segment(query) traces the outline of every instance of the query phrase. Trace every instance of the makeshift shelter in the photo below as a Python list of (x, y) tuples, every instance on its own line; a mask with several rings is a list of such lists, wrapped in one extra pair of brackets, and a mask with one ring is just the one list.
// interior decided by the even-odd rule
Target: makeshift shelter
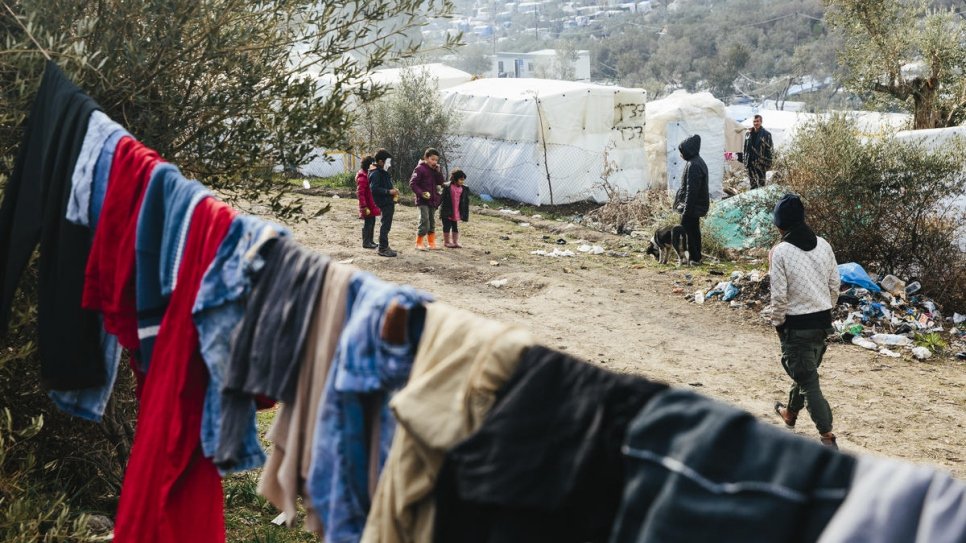
[[(952, 144), (956, 139), (966, 144), (966, 126), (918, 130), (906, 130), (898, 132), (895, 137), (897, 141), (921, 144), (925, 150), (933, 151), (947, 144)], [(941, 204), (941, 212), (950, 216), (966, 217), (966, 193), (952, 194)], [(966, 251), (966, 223), (962, 223), (957, 231), (957, 237), (961, 250)]]
[(632, 195), (648, 187), (644, 145), (646, 92), (642, 89), (607, 86), (579, 82), (520, 78), (491, 79), (472, 81), (443, 91), (444, 107), (458, 114), (460, 120), (454, 130), (456, 145), (445, 158), (450, 166), (462, 168), (468, 174), (468, 184), (473, 191), (536, 205), (563, 204), (588, 199), (603, 202), (613, 190)]
[(692, 94), (682, 91), (677, 91), (668, 97), (648, 103), (644, 140), (644, 147), (647, 158), (649, 187), (656, 189), (665, 187), (673, 194), (678, 189), (685, 164), (677, 148), (680, 142), (695, 133), (701, 137), (700, 155), (707, 164), (709, 172), (709, 191), (712, 198), (717, 199), (723, 195), (722, 186), (726, 132), (725, 105), (707, 92)]

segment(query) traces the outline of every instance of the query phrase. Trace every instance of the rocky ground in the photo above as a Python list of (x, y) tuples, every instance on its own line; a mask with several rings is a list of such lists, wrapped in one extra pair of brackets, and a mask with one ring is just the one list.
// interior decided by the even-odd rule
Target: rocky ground
[[(756, 307), (740, 304), (687, 302), (686, 296), (696, 289), (709, 289), (737, 268), (746, 272), (765, 265), (755, 261), (687, 269), (659, 265), (643, 251), (647, 240), (591, 231), (563, 221), (472, 208), (470, 222), (462, 225), (464, 249), (417, 252), (413, 247), (418, 215), (413, 207), (398, 206), (390, 242), (401, 254), (387, 259), (361, 248), (360, 225), (355, 199), (325, 194), (305, 197), (308, 214), (330, 203), (330, 212), (293, 227), (300, 242), (391, 281), (407, 283), (433, 293), (437, 298), (498, 320), (518, 323), (534, 331), (547, 344), (618, 372), (633, 373), (681, 387), (688, 387), (743, 408), (772, 424), (779, 424), (771, 405), (785, 398), (790, 381), (778, 362), (778, 341), (774, 330), (760, 322)], [(822, 388), (832, 407), (840, 447), (846, 451), (878, 454), (946, 467), (959, 477), (966, 477), (966, 433), (963, 426), (966, 413), (966, 363), (949, 358), (917, 361), (909, 357), (887, 358), (851, 345), (832, 344), (821, 369)], [(794, 431), (817, 440), (816, 431), (805, 415)], [(531, 251), (574, 251), (575, 257), (534, 256)], [(603, 247), (603, 254), (582, 253), (577, 249), (583, 244)]]

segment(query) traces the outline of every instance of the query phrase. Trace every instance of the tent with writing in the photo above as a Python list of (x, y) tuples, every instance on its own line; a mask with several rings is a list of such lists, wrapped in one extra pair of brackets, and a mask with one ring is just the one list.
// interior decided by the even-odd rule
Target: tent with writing
[(616, 192), (631, 195), (647, 188), (646, 165), (643, 142), (646, 94), (643, 89), (619, 87), (555, 80), (516, 78), (476, 80), (442, 91), (444, 107), (458, 114), (458, 122), (452, 131), (457, 145), (446, 158), (449, 168), (458, 167), (467, 173), (469, 185), (473, 191), (536, 205), (564, 204), (587, 199), (603, 202)]

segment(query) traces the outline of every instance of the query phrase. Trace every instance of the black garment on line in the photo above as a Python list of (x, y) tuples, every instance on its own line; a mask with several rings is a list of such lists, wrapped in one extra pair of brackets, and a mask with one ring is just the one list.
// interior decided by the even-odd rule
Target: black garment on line
[(39, 240), (40, 244), (38, 326), (42, 384), (50, 389), (68, 390), (99, 386), (105, 384), (106, 374), (99, 343), (100, 327), (97, 312), (82, 310), (81, 305), (84, 276), (92, 234), (87, 227), (74, 225), (65, 219), (74, 167), (86, 133), (91, 113), (100, 109), (96, 102), (73, 84), (53, 62), (48, 62), (29, 117), (12, 176), (7, 182), (0, 211), (0, 335), (6, 334), (19, 280)]
[(852, 482), (856, 458), (821, 445), (817, 439), (806, 439), (762, 421), (748, 412), (687, 390), (673, 389), (656, 396), (635, 418), (627, 429), (624, 496), (611, 538), (611, 543), (647, 542), (678, 543), (713, 541), (717, 543), (774, 542), (816, 542), (843, 501)]
[(517, 370), (499, 394), (496, 404), (479, 430), (448, 453), (436, 486), (435, 542), (517, 542), (578, 543), (607, 541), (623, 490), (623, 468), (620, 450), (628, 423), (653, 396), (667, 387), (641, 378), (613, 373), (540, 346), (528, 349)]
[(297, 377), (310, 322), (329, 262), (327, 258), (306, 249), (285, 237), (267, 242), (261, 251), (266, 263), (257, 276), (242, 319), (233, 333), (231, 351), (222, 392), (221, 430), (214, 463), (228, 469), (238, 462), (237, 454), (244, 439), (255, 395), (261, 395), (287, 402), (294, 401)]

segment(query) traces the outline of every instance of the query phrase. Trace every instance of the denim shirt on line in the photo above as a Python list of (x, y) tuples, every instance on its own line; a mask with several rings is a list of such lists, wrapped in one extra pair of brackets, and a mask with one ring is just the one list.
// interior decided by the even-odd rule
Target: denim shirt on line
[[(58, 408), (71, 415), (95, 422), (101, 422), (116, 380), (121, 352), (116, 336), (106, 332), (103, 327), (103, 319), (101, 319), (100, 341), (106, 373), (105, 385), (85, 389), (64, 391), (52, 390), (47, 394)], [(118, 142), (121, 138), (130, 135), (123, 128), (117, 127), (107, 138), (99, 152), (98, 158), (93, 167), (91, 194), (89, 200), (89, 216), (84, 224), (89, 224), (92, 232), (96, 229), (107, 188), (115, 150)]]
[[(275, 237), (289, 237), (291, 232), (279, 225), (253, 216), (238, 215), (234, 220), (215, 257), (204, 276), (192, 310), (194, 321), (199, 334), (200, 350), (210, 375), (205, 397), (201, 426), (201, 443), (204, 457), (213, 458), (218, 448), (221, 423), (221, 393), (224, 369), (229, 359), (231, 334), (245, 314), (245, 301), (251, 290), (251, 276), (265, 264), (258, 250), (261, 245)], [(264, 464), (266, 456), (259, 443), (255, 418), (255, 407), (252, 403), (250, 425), (247, 430), (238, 464), (227, 470), (218, 469), (223, 475), (257, 468)]]
[(411, 314), (414, 307), (431, 301), (431, 297), (410, 287), (387, 283), (367, 273), (359, 272), (348, 285), (346, 320), (329, 373), (323, 399), (318, 412), (312, 459), (307, 482), (308, 493), (325, 529), (324, 539), (331, 543), (357, 542), (362, 535), (370, 505), (368, 436), (365, 415), (375, 402), (380, 422), (378, 465), (380, 472), (385, 462), (395, 429), (395, 421), (388, 406), (393, 393), (403, 387), (408, 379), (421, 330), (421, 323), (414, 323), (411, 317), (404, 344), (389, 344), (381, 339), (381, 331), (386, 311), (394, 300)]

